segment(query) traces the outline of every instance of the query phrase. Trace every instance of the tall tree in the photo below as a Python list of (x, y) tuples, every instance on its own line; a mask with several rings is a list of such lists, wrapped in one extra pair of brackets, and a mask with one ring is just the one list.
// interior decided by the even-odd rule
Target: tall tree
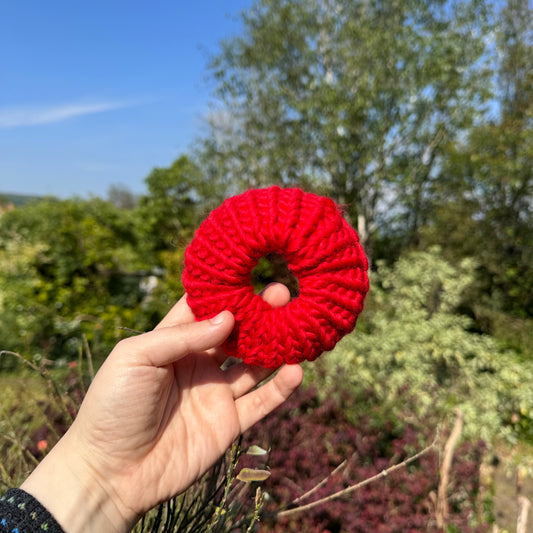
[(355, 1), (351, 0), (260, 0), (243, 16), (244, 34), (224, 42), (219, 55), (212, 61), (212, 72), (218, 84), (217, 96), (223, 104), (210, 117), (211, 134), (204, 145), (213, 169), (234, 186), (248, 187), (274, 183), (305, 185), (327, 193), (346, 206), (353, 223), (357, 223), (368, 253), (372, 254), (373, 234), (379, 221), (392, 215), (399, 216), (405, 232), (415, 235), (428, 209), (428, 188), (437, 175), (440, 147), (472, 124), (474, 117), (487, 96), (484, 56), (487, 27), (487, 11), (484, 3), (476, 0), (456, 4), (442, 0)]
[(509, 0), (498, 15), (496, 37), (497, 64), (495, 69), (497, 90), (492, 120), (472, 129), (466, 141), (455, 146), (450, 151), (445, 171), (455, 186), (454, 193), (443, 191), (433, 231), (433, 240), (450, 249), (449, 236), (453, 238), (452, 247), (456, 252), (475, 256), (480, 263), (479, 278), (487, 306), (527, 317), (533, 314), (533, 161), (533, 11), (526, 0)]

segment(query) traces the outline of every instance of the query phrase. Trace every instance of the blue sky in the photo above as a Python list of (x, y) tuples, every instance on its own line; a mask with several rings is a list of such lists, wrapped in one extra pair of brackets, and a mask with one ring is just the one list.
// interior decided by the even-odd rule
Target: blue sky
[(145, 191), (143, 180), (154, 167), (165, 167), (186, 150), (202, 130), (202, 118), (207, 113), (212, 88), (207, 75), (208, 53), (216, 53), (221, 39), (240, 33), (239, 13), (253, 4), (252, 0), (144, 0), (94, 0), (83, 2), (60, 0), (7, 0), (0, 3), (0, 191), (27, 194), (50, 194), (60, 196), (105, 196), (111, 185), (123, 184), (136, 193)]

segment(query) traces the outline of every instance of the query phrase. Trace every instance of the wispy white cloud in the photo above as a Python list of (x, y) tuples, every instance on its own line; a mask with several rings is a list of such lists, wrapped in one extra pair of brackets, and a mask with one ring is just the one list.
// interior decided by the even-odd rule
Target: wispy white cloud
[(104, 102), (82, 103), (68, 103), (51, 106), (13, 106), (0, 108), (0, 128), (13, 128), (17, 127), (41, 125), (64, 121), (76, 117), (98, 113), (107, 112), (122, 108), (131, 106), (137, 103), (131, 102)]

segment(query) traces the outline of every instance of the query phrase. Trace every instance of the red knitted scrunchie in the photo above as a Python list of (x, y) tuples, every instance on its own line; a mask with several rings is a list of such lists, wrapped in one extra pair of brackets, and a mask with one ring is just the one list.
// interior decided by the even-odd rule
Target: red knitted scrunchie
[[(234, 330), (223, 346), (227, 354), (241, 358), (247, 363), (272, 368), (278, 367), (284, 363), (298, 363), (304, 360), (315, 360), (323, 351), (331, 350), (340, 339), (354, 328), (358, 314), (362, 311), (365, 296), (369, 288), (367, 273), (368, 264), (356, 233), (345, 220), (333, 200), (295, 189), (270, 188), (249, 191), (228, 199), (203, 222), (185, 252), (184, 286), (187, 293), (187, 301), (197, 320), (209, 318), (226, 309), (234, 314), (236, 322)], [(255, 294), (251, 281), (251, 272), (262, 257), (273, 252), (282, 256), (299, 284), (299, 295), (283, 307), (272, 308), (261, 296)]]

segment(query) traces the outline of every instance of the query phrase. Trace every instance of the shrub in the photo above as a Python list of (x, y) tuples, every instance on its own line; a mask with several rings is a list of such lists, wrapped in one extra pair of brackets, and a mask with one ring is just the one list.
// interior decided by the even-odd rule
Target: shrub
[(442, 258), (438, 247), (424, 252), (415, 252), (402, 256), (391, 269), (381, 263), (373, 275), (370, 305), (363, 317), (365, 326), (343, 340), (332, 353), (326, 355), (307, 371), (309, 381), (319, 382), (326, 395), (339, 388), (339, 382), (360, 396), (370, 389), (378, 397), (385, 410), (400, 419), (404, 416), (403, 389), (408, 388), (417, 401), (411, 414), (422, 420), (436, 410), (442, 418), (458, 407), (465, 415), (465, 435), (469, 438), (490, 441), (497, 436), (515, 444), (517, 439), (530, 437), (533, 414), (533, 388), (528, 378), (533, 372), (531, 361), (511, 350), (502, 348), (492, 337), (470, 331), (473, 323), (469, 317), (459, 313), (463, 293), (473, 280), (474, 262), (467, 260), (453, 266)]

